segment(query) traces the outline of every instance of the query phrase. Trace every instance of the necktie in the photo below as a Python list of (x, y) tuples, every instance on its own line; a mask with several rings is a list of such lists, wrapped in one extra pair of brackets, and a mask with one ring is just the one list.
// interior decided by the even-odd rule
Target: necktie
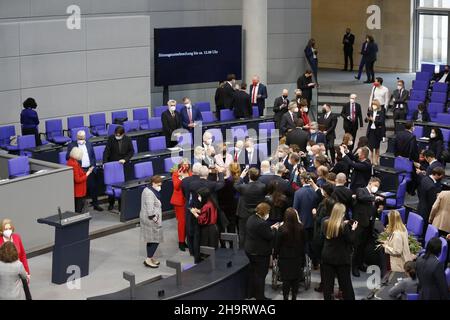
[(355, 122), (355, 106), (353, 102), (352, 105), (352, 122)]
[(294, 116), (292, 112), (291, 114), (292, 122), (294, 122)]
[(237, 162), (238, 160), (238, 153), (239, 152), (235, 151), (234, 160), (234, 162)]
[(192, 123), (192, 113), (191, 108), (188, 108), (188, 112), (189, 122)]
[(252, 99), (252, 103), (255, 104), (256, 104), (256, 100), (257, 86), (253, 86)]

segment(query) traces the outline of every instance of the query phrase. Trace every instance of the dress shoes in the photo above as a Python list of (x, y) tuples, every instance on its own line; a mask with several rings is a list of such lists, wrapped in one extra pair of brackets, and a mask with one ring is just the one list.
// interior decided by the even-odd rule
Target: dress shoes
[(94, 210), (101, 212), (105, 210), (104, 209), (97, 205), (95, 205), (93, 206)]
[(179, 250), (181, 251), (185, 251), (186, 249), (186, 244), (182, 242), (180, 242), (179, 245)]
[(153, 268), (157, 268), (160, 267), (152, 262), (147, 263), (147, 261), (144, 261), (143, 264), (147, 267)]

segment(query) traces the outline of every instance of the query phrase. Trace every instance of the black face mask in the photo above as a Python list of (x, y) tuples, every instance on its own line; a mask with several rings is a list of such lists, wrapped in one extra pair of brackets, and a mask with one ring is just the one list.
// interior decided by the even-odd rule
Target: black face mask
[(446, 68), (445, 71), (445, 73), (448, 73), (449, 71), (450, 70)]
[(327, 113), (327, 109), (323, 108), (322, 111), (323, 114), (326, 114)]
[(296, 96), (297, 98), (301, 98), (302, 96), (302, 94), (297, 94)]
[(287, 95), (283, 95), (283, 98), (287, 99), (289, 97)]

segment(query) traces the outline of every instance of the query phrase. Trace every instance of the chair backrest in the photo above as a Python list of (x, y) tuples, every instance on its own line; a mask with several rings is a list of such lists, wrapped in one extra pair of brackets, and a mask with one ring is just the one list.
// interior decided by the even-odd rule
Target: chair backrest
[(244, 140), (248, 135), (248, 130), (246, 125), (241, 125), (239, 126), (235, 126), (231, 127), (232, 138), (233, 140), (236, 138), (239, 140)]
[(215, 118), (213, 112), (209, 111), (203, 111), (202, 110), (201, 115), (202, 113), (203, 123), (211, 123), (215, 121)]
[(416, 72), (416, 76), (415, 80), (430, 81), (432, 79), (433, 73), (429, 72)]
[(445, 271), (446, 279), (447, 283), (450, 288), (450, 267), (449, 267), (448, 268), (447, 267)]
[(171, 157), (164, 159), (164, 171), (165, 173), (169, 173), (174, 166), (179, 164), (182, 159), (182, 157), (180, 156), (174, 156), (176, 157)]
[(436, 117), (438, 121), (438, 123), (446, 124), (450, 124), (450, 114), (446, 113), (438, 113), (436, 116)]
[(422, 217), (416, 213), (412, 212), (410, 212), (408, 216), (407, 224), (406, 227), (409, 233), (417, 237), (421, 237), (423, 233), (423, 229), (424, 221)]
[(411, 120), (413, 115), (414, 111), (418, 110), (418, 105), (422, 102), (418, 101), (410, 101), (412, 100), (408, 101), (408, 120)]
[(10, 159), (8, 161), (8, 169), (9, 177), (12, 178), (24, 176), (28, 175), (30, 172), (30, 167), (28, 157), (21, 156), (16, 158)]
[(21, 149), (21, 151), (28, 148), (32, 148), (36, 147), (35, 135), (26, 135), (24, 136), (18, 136), (17, 140), (17, 144), (20, 151)]
[(429, 86), (429, 81), (413, 80), (412, 85), (412, 89), (415, 90), (424, 91), (428, 90)]
[(78, 128), (73, 128), (70, 130), (70, 134), (72, 141), (76, 141), (77, 139), (77, 135), (78, 131), (82, 131), (81, 130), (85, 132), (86, 140), (87, 142), (92, 136), (92, 135), (89, 129), (90, 128), (84, 127), (76, 127)]
[(59, 164), (66, 165), (67, 161), (66, 159), (67, 151), (62, 151), (58, 153), (58, 156)]
[(195, 105), (199, 110), (201, 112), (209, 112), (211, 111), (210, 102), (196, 102)]
[(406, 192), (407, 184), (406, 180), (399, 184), (396, 194), (396, 207), (400, 207), (404, 205), (404, 203)]
[(143, 120), (148, 121), (149, 117), (149, 115), (148, 108), (141, 108), (137, 109), (133, 109), (133, 120), (137, 120), (139, 121)]
[(420, 138), (423, 137), (423, 127), (421, 126), (414, 126), (413, 134), (416, 138)]
[(103, 161), (103, 154), (106, 147), (105, 145), (101, 145), (99, 146), (95, 146), (93, 147), (95, 156), (96, 157), (96, 161)]
[(112, 120), (111, 123), (114, 123), (115, 121), (115, 119), (121, 119), (128, 118), (128, 114), (126, 110), (123, 110), (119, 111), (115, 111), (111, 113)]
[(150, 130), (155, 130), (162, 129), (162, 125), (161, 118), (159, 117), (150, 117), (148, 121), (148, 126)]
[(45, 122), (45, 126), (46, 132), (48, 138), (51, 139), (54, 137), (61, 136), (63, 135), (62, 120), (60, 119), (54, 119), (50, 120), (46, 120)]
[(394, 163), (394, 168), (398, 171), (406, 171), (406, 173), (400, 173), (398, 176), (400, 184), (403, 181), (410, 181), (411, 179), (411, 173), (413, 169), (413, 162), (407, 158), (399, 156), (395, 158)]
[(432, 102), (428, 104), (428, 111), (433, 121), (437, 119), (437, 117), (436, 119), (438, 113), (443, 113), (444, 111), (444, 105), (445, 104), (441, 103)]
[(120, 127), (120, 125), (114, 124), (110, 124), (108, 127), (107, 135), (110, 136), (110, 135), (114, 135), (115, 131), (117, 127)]
[(126, 133), (134, 131), (138, 131), (140, 128), (140, 122), (137, 120), (133, 120), (129, 121), (126, 121), (123, 123), (124, 129)]
[(235, 120), (235, 117), (233, 111), (229, 109), (222, 109), (224, 110), (220, 110), (220, 120), (223, 121), (228, 121)]
[(105, 129), (106, 125), (106, 117), (105, 113), (98, 113), (94, 114), (90, 114), (89, 117), (89, 123), (91, 127), (98, 129)]
[(445, 264), (447, 260), (448, 248), (448, 244), (446, 239), (442, 237), (438, 238), (440, 239), (442, 244), (441, 253), (439, 257), (438, 256), (439, 261), (443, 263), (445, 266)]
[(428, 224), (425, 235), (424, 240), (425, 248), (430, 240), (435, 237), (437, 237), (439, 236), (439, 232), (437, 228), (431, 224)]
[(445, 92), (432, 92), (430, 99), (431, 102), (438, 103), (446, 103), (447, 101), (447, 93)]
[(447, 145), (450, 140), (450, 129), (447, 129), (441, 128), (441, 131), (443, 135), (444, 144)]
[(421, 70), (422, 72), (435, 73), (435, 67), (437, 67), (433, 64), (422, 63), (421, 66)]
[(179, 136), (178, 141), (178, 146), (184, 146), (182, 147), (192, 146), (193, 142), (193, 141), (191, 133), (187, 132), (188, 133), (183, 133)]
[(160, 118), (162, 113), (166, 110), (167, 110), (167, 106), (157, 106), (152, 108), (153, 112), (153, 117), (157, 117)]
[(6, 126), (0, 127), (0, 147), (4, 147), (10, 144), (10, 139), (11, 137), (16, 135), (15, 131), (15, 127), (12, 125), (8, 126)]
[(125, 181), (123, 166), (122, 164), (117, 161), (115, 162), (109, 162), (104, 164), (104, 181), (105, 185), (111, 185), (115, 183), (121, 183)]
[(433, 84), (433, 87), (432, 91), (434, 92), (438, 92), (447, 93), (448, 91), (448, 85), (447, 83), (443, 83), (437, 82)]
[(138, 153), (138, 149), (137, 142), (136, 140), (132, 140), (133, 150), (134, 148), (134, 154), (137, 154)]
[(420, 90), (411, 90), (410, 95), (410, 101), (415, 101), (424, 102), (426, 98), (426, 91)]
[[(389, 213), (391, 210), (383, 210), (382, 214), (380, 219), (384, 226), (385, 224), (385, 227), (388, 223), (388, 219)], [(399, 212), (403, 222), (404, 224), (406, 221), (406, 208), (404, 207), (400, 207), (402, 208), (394, 209), (397, 210)]]
[(417, 293), (408, 293), (407, 296), (407, 300), (419, 300), (419, 294)]
[(67, 120), (67, 129), (70, 130), (73, 128), (77, 128), (84, 127), (84, 117), (82, 116), (75, 116), (71, 117), (68, 117)]
[(259, 108), (257, 106), (253, 106), (252, 109), (252, 115), (255, 119), (256, 118), (260, 116), (259, 112)]
[(213, 141), (213, 143), (217, 144), (218, 143), (222, 143), (223, 141), (223, 135), (221, 129), (216, 128), (212, 128), (205, 131), (211, 133)]
[(141, 179), (148, 178), (152, 176), (153, 176), (153, 166), (151, 161), (147, 162), (136, 163), (134, 166), (134, 175), (136, 179)]
[(167, 149), (165, 137), (163, 136), (159, 136), (157, 137), (153, 137), (148, 139), (149, 152), (150, 151), (157, 151)]

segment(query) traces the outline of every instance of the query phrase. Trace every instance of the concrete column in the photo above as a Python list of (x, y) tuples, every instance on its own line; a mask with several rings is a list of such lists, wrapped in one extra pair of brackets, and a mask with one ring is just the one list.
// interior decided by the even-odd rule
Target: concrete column
[(268, 9), (267, 0), (243, 0), (243, 27), (244, 31), (245, 69), (243, 79), (248, 83), (250, 83), (253, 76), (257, 74), (260, 78), (260, 81), (265, 84), (267, 83), (267, 41)]

